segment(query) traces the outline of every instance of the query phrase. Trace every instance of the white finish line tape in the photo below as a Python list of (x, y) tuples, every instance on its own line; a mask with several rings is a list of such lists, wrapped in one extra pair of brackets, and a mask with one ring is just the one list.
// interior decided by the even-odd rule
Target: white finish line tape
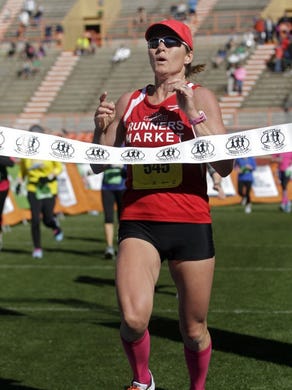
[(105, 164), (138, 164), (161, 163), (203, 163), (249, 156), (261, 156), (292, 151), (292, 123), (253, 129), (229, 134), (199, 137), (188, 141), (161, 147), (149, 148), (125, 147), (110, 147), (68, 139), (57, 136), (26, 131), (12, 128), (0, 127), (0, 155), (13, 157), (76, 163)]

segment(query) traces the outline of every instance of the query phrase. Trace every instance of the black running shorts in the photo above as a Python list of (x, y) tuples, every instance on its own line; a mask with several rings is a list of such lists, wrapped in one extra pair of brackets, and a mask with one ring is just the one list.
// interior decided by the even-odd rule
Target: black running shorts
[(212, 258), (215, 254), (212, 231), (212, 225), (210, 224), (175, 223), (169, 222), (135, 221), (123, 221), (120, 222), (119, 231), (119, 243), (126, 238), (136, 238), (144, 240), (152, 244), (158, 251), (162, 261), (166, 259), (169, 260), (200, 260)]

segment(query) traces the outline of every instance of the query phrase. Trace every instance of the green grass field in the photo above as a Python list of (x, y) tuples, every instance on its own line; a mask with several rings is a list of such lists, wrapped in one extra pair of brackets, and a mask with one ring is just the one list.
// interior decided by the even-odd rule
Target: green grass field
[[(0, 343), (0, 389), (47, 390), (124, 390), (131, 380), (131, 373), (123, 353), (119, 338), (119, 316), (116, 303), (114, 285), (114, 261), (103, 259), (104, 244), (102, 216), (82, 215), (78, 216), (66, 216), (61, 221), (66, 237), (62, 243), (55, 242), (50, 231), (43, 229), (43, 245), (45, 254), (42, 260), (32, 259), (29, 225), (16, 225), (4, 234), (4, 248), (0, 255), (0, 318), (1, 322)], [(215, 278), (209, 316), (209, 326), (213, 341), (213, 354), (207, 382), (207, 390), (264, 390), (292, 389), (292, 215), (281, 213), (276, 204), (270, 205), (254, 205), (252, 214), (246, 215), (240, 206), (221, 207), (213, 208), (214, 232), (217, 255)], [(154, 310), (150, 328), (152, 339), (151, 366), (158, 390), (188, 390), (188, 382), (177, 321), (177, 302), (175, 290), (165, 263), (157, 287)]]

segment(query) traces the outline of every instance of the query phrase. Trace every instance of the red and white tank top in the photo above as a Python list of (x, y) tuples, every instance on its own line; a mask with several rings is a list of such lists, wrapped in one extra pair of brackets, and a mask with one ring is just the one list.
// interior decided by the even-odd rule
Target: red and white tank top
[[(121, 216), (121, 220), (140, 220), (191, 223), (211, 223), (207, 192), (206, 173), (205, 165), (197, 164), (180, 164), (158, 163), (160, 164), (128, 165), (127, 187), (124, 197), (124, 206)], [(126, 129), (125, 145), (129, 147), (156, 147), (175, 144), (194, 138), (194, 133), (186, 115), (179, 109), (175, 93), (160, 104), (154, 105), (149, 102), (147, 92), (149, 86), (141, 90), (135, 91), (131, 97), (123, 117), (124, 125)], [(194, 89), (200, 86), (189, 83)]]

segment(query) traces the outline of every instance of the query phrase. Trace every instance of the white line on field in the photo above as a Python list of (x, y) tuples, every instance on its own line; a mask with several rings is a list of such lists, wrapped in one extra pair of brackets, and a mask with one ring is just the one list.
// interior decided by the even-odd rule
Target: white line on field
[[(72, 270), (76, 269), (101, 270), (110, 270), (114, 269), (115, 265), (114, 264), (106, 265), (58, 265), (36, 264), (0, 264), (0, 269), (35, 269), (40, 270), (38, 269), (65, 270), (72, 269)], [(292, 267), (222, 267), (218, 266), (215, 270), (217, 271), (230, 272), (244, 272), (242, 271), (249, 272), (292, 272)], [(168, 273), (168, 268), (162, 268), (162, 271), (167, 271)]]
[[(87, 308), (80, 308), (58, 307), (44, 307), (46, 306), (39, 307), (17, 306), (2, 307), (0, 308), (8, 310), (22, 312), (65, 312), (63, 313), (70, 312), (72, 313), (77, 312), (103, 312), (103, 309)], [(257, 310), (239, 309), (229, 310), (219, 309), (209, 310), (209, 313), (218, 314), (234, 314), (239, 315), (244, 314), (244, 315), (248, 314), (253, 315), (257, 314), (264, 315), (292, 315), (292, 310)], [(159, 313), (177, 313), (177, 310), (173, 309), (164, 309), (160, 310), (154, 310), (153, 315), (159, 315)], [(118, 313), (118, 309), (113, 308), (112, 311)]]
[(105, 270), (114, 269), (114, 264), (112, 265), (57, 265), (35, 264), (0, 264), (0, 269), (35, 269), (39, 270), (40, 269), (53, 269), (51, 270), (58, 269), (64, 269), (65, 270), (70, 269), (74, 270), (75, 269), (101, 269)]

